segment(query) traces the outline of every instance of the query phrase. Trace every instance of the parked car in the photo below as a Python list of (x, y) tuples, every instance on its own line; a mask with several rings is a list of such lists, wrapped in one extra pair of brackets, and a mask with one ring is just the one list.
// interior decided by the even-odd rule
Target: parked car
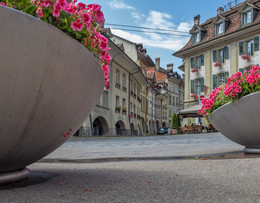
[(165, 134), (165, 129), (164, 128), (160, 128), (157, 133), (158, 134)]

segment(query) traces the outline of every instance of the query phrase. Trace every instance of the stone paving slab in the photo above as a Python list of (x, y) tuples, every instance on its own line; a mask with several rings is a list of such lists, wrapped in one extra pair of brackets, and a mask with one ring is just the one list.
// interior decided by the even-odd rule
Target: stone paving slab
[(82, 164), (60, 163), (36, 163), (29, 166), (34, 176), (23, 182), (6, 185), (0, 185), (0, 197), (1, 203), (18, 202), (74, 202), (132, 202), (171, 202), (191, 203), (196, 202), (232, 202), (230, 203), (245, 202), (256, 203), (260, 202), (260, 174), (259, 170), (260, 162), (260, 158), (251, 159), (211, 160), (198, 160), (144, 161), (115, 162), (103, 163)]
[(84, 160), (89, 159), (120, 158), (156, 157), (174, 157), (193, 156), (193, 157), (205, 155), (218, 154), (223, 154), (235, 152), (243, 152), (244, 147), (229, 140), (219, 133), (212, 133), (208, 134), (192, 134), (186, 135), (164, 136), (142, 137), (126, 137), (120, 138), (116, 137), (102, 138), (72, 138), (62, 146), (55, 151), (44, 158), (48, 160), (53, 159), (73, 160), (75, 159)]

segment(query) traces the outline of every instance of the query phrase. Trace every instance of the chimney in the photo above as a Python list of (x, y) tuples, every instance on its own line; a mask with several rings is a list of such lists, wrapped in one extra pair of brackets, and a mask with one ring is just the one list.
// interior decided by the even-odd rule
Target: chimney
[(155, 67), (157, 71), (159, 71), (160, 65), (160, 57), (156, 58), (155, 59)]
[(194, 18), (194, 25), (199, 25), (200, 23), (200, 15), (196, 15)]
[(167, 64), (167, 70), (173, 70), (173, 63), (169, 64)]
[(224, 8), (223, 7), (219, 7), (217, 10), (217, 14), (219, 15), (223, 13), (224, 12)]

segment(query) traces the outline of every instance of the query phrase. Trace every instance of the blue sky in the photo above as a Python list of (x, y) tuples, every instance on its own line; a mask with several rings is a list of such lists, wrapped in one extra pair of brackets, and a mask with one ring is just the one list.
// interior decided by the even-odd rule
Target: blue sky
[[(104, 15), (106, 23), (114, 24), (118, 24), (147, 27), (163, 29), (168, 29), (180, 31), (188, 33), (184, 33), (179, 32), (174, 34), (183, 35), (189, 35), (188, 32), (193, 27), (193, 17), (199, 14), (201, 18), (200, 22), (203, 23), (209, 18), (216, 16), (218, 7), (226, 5), (233, 0), (160, 0), (92, 0), (78, 0), (88, 4), (95, 3), (101, 5)], [(174, 70), (176, 71), (178, 67), (182, 64), (182, 60), (171, 55), (182, 47), (189, 41), (189, 37), (172, 35), (160, 35), (152, 33), (135, 32), (123, 30), (121, 29), (131, 29), (133, 28), (111, 26), (105, 24), (105, 27), (109, 27), (112, 28), (112, 33), (136, 43), (143, 43), (144, 49), (145, 47), (153, 62), (156, 57), (161, 57), (161, 67), (166, 68), (168, 63), (174, 63)], [(179, 74), (183, 72), (178, 70)], [(242, 0), (238, 0), (238, 2), (242, 2)]]

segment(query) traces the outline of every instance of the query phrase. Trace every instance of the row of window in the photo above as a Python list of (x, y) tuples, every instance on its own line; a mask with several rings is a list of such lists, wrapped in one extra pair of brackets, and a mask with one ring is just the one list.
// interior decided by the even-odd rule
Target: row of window
[[(253, 22), (256, 18), (258, 11), (257, 9), (252, 7), (252, 6), (247, 5), (241, 12), (241, 26), (244, 26), (249, 24)], [(230, 23), (230, 21), (229, 19), (219, 15), (215, 21), (215, 36), (222, 34), (226, 32)], [(194, 44), (199, 42), (202, 40), (205, 33), (206, 32), (201, 29), (197, 28), (193, 31), (192, 36), (192, 43)]]
[(175, 99), (174, 95), (172, 98), (169, 94), (168, 99), (170, 105), (171, 103), (174, 107), (176, 103), (177, 107), (179, 104), (179, 99), (177, 96)]
[[(199, 95), (200, 93), (205, 91), (204, 80), (203, 76), (202, 78), (197, 79), (195, 80), (191, 80), (191, 94), (195, 93), (195, 94)], [(229, 73), (228, 71), (224, 73), (214, 74), (213, 75), (213, 89), (214, 89), (219, 86), (226, 82), (228, 77), (229, 77)]]
[[(252, 56), (254, 55), (254, 51), (259, 51), (259, 36), (257, 36), (253, 39), (239, 42), (239, 55), (248, 54), (246, 55)], [(213, 58), (213, 62), (216, 62), (225, 63), (225, 59), (229, 59), (229, 50), (228, 46), (224, 46), (226, 47), (217, 50), (213, 50), (212, 52)], [(190, 68), (193, 69), (193, 68), (200, 69), (201, 66), (204, 65), (204, 54), (202, 54), (199, 56), (190, 58)]]

